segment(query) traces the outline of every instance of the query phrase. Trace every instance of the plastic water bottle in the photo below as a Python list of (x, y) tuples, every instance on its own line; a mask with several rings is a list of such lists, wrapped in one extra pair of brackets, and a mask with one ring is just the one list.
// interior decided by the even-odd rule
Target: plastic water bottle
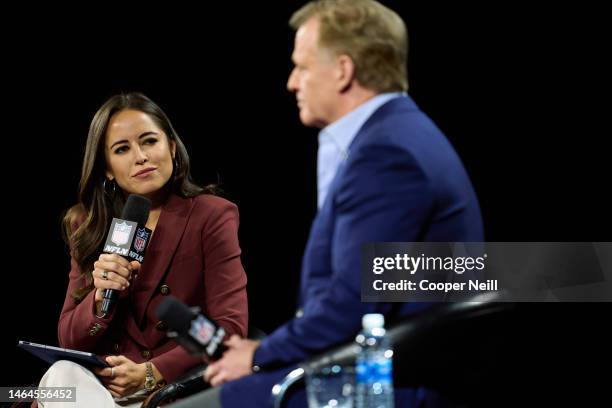
[(355, 402), (356, 408), (394, 408), (392, 373), (392, 360), (393, 352), (389, 340), (385, 337), (384, 316), (380, 314), (365, 314), (362, 319), (363, 330), (356, 338), (356, 342), (361, 347), (356, 359), (356, 389)]

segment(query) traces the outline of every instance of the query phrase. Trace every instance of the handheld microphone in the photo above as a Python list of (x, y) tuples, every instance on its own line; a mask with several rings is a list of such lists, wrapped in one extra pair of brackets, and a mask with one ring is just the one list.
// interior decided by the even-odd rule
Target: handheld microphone
[(169, 330), (167, 335), (175, 340), (188, 351), (192, 354), (200, 356), (205, 355), (211, 359), (215, 360), (221, 357), (226, 348), (223, 344), (223, 340), (225, 335), (225, 330), (218, 326), (207, 317), (200, 313), (198, 308), (190, 308), (174, 297), (170, 296), (156, 308), (156, 313), (158, 319), (166, 322)]
[[(135, 260), (142, 263), (144, 259), (144, 254), (151, 235), (151, 231), (145, 227), (148, 218), (151, 205), (151, 201), (145, 197), (137, 195), (131, 194), (127, 199), (122, 212), (121, 219), (113, 218), (106, 240), (103, 252), (108, 253), (115, 253), (121, 255), (129, 261)], [(111, 289), (106, 289), (103, 294), (103, 298), (101, 308), (101, 313), (105, 316), (110, 314), (119, 296), (119, 291)]]

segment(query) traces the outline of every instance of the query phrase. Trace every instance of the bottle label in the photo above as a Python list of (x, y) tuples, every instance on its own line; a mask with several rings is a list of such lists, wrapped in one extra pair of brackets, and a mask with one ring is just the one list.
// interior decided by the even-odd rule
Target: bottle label
[(368, 366), (367, 361), (363, 359), (359, 359), (356, 363), (356, 383), (359, 384), (364, 384), (368, 383)]
[(368, 384), (379, 383), (382, 385), (392, 385), (392, 360), (385, 358), (374, 360), (358, 359), (356, 363), (356, 384)]

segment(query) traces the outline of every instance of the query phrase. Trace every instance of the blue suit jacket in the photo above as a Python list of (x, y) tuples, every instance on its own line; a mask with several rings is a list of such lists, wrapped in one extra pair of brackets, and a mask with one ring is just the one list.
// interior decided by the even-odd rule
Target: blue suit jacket
[[(421, 303), (406, 303), (392, 308), (392, 303), (362, 303), (360, 299), (361, 245), (370, 242), (461, 241), (483, 241), (483, 226), (477, 198), (461, 161), (443, 134), (409, 97), (400, 97), (387, 102), (370, 117), (357, 134), (350, 147), (348, 157), (338, 171), (325, 201), (312, 225), (302, 264), (300, 299), (303, 315), (292, 319), (263, 340), (254, 357), (254, 363), (264, 367), (288, 367), (335, 345), (352, 340), (360, 329), (362, 314), (373, 312), (404, 315), (416, 313), (429, 305)], [(285, 369), (256, 378), (247, 378), (225, 385), (221, 395), (225, 407), (240, 402), (246, 406), (258, 406), (254, 399), (255, 395), (261, 395), (263, 405), (268, 402), (272, 381), (289, 370)], [(250, 388), (250, 393), (238, 392), (243, 387)]]

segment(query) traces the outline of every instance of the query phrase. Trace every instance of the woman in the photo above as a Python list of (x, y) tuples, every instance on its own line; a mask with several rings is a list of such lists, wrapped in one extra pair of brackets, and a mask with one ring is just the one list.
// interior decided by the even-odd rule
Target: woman
[[(113, 406), (118, 401), (131, 402), (129, 395), (138, 397), (154, 389), (151, 385), (171, 382), (184, 372), (202, 362), (166, 338), (166, 322), (156, 320), (155, 309), (170, 293), (189, 305), (198, 306), (230, 335), (247, 335), (247, 311), (246, 278), (241, 262), (237, 235), (238, 213), (236, 206), (195, 185), (190, 179), (188, 154), (167, 117), (157, 105), (141, 93), (112, 96), (97, 112), (90, 126), (80, 184), (79, 203), (68, 210), (64, 220), (64, 230), (72, 255), (68, 290), (59, 323), (59, 340), (62, 347), (93, 352), (105, 356), (111, 368), (94, 369), (95, 375), (81, 366), (65, 361), (54, 364), (44, 376), (40, 386), (77, 386), (77, 401), (84, 406)], [(151, 199), (152, 205), (146, 227), (153, 231), (143, 264), (128, 261), (115, 254), (100, 254), (112, 217), (119, 217), (128, 194), (138, 194)], [(99, 313), (104, 289), (120, 290), (120, 299), (109, 316)]]

